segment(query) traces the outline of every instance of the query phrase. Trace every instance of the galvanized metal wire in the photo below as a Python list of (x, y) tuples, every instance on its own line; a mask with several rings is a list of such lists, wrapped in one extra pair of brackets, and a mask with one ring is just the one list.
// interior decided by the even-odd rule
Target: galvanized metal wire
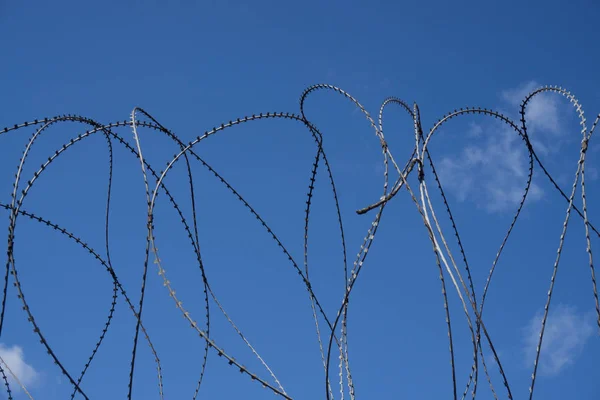
[[(211, 173), (255, 218), (283, 253), (307, 290), (323, 368), (324, 398), (359, 398), (351, 370), (348, 341), (349, 300), (376, 236), (386, 206), (405, 188), (420, 215), (431, 244), (439, 275), (448, 336), (452, 397), (458, 400), (460, 383), (455, 360), (455, 349), (447, 291), (450, 287), (457, 293), (469, 329), (472, 347), (472, 364), (460, 399), (477, 397), (480, 363), (493, 398), (514, 398), (509, 381), (483, 317), (485, 299), (495, 271), (527, 199), (536, 165), (568, 203), (541, 323), (528, 398), (533, 397), (545, 329), (570, 218), (574, 214), (583, 219), (595, 308), (600, 328), (600, 310), (593, 258), (591, 235), (600, 235), (588, 217), (589, 206), (586, 196), (585, 163), (590, 140), (599, 120), (600, 114), (588, 131), (580, 102), (567, 89), (547, 86), (537, 89), (525, 97), (519, 111), (521, 119), (517, 122), (497, 111), (474, 107), (455, 110), (443, 116), (427, 132), (422, 129), (419, 107), (394, 97), (386, 99), (379, 110), (377, 123), (359, 101), (344, 90), (330, 84), (317, 84), (302, 92), (298, 114), (278, 112), (246, 116), (224, 123), (187, 142), (157, 121), (151, 114), (140, 108), (132, 110), (129, 120), (104, 124), (82, 116), (64, 115), (16, 124), (0, 131), (0, 138), (18, 134), (29, 128), (35, 129), (20, 158), (9, 198), (0, 202), (0, 207), (9, 213), (3, 294), (0, 315), (0, 338), (5, 327), (5, 311), (14, 304), (7, 297), (9, 283), (15, 287), (19, 304), (45, 350), (73, 388), (71, 399), (78, 395), (86, 399), (95, 397), (83, 389), (84, 379), (111, 326), (118, 299), (124, 300), (136, 321), (131, 348), (127, 400), (134, 398), (138, 344), (142, 339), (149, 346), (156, 368), (156, 387), (159, 398), (168, 398), (163, 381), (163, 367), (157, 350), (143, 321), (148, 273), (153, 263), (174, 306), (201, 340), (204, 347), (196, 389), (191, 395), (195, 400), (200, 393), (210, 351), (214, 352), (228, 364), (277, 396), (292, 400), (293, 394), (286, 391), (284, 384), (229, 315), (211, 287), (201, 254), (194, 182), (191, 165), (196, 162)], [(522, 141), (528, 154), (528, 174), (522, 197), (489, 271), (481, 296), (477, 297), (467, 254), (429, 147), (435, 133), (450, 120), (474, 114), (503, 121)], [(82, 370), (78, 372), (67, 369), (42, 332), (29, 305), (20, 279), (14, 250), (16, 225), (22, 216), (47, 226), (80, 246), (105, 268), (113, 284), (113, 294), (103, 328)], [(241, 125), (269, 119), (288, 120), (305, 127), (315, 144), (314, 162), (311, 169), (304, 213), (303, 260), (298, 262), (268, 223), (235, 188), (197, 153), (196, 148), (206, 139)], [(365, 116), (381, 148), (383, 167), (382, 191), (379, 200), (356, 211), (359, 216), (373, 212), (371, 224), (364, 237), (352, 266), (348, 265), (348, 248), (340, 204), (344, 200), (338, 194), (331, 166), (325, 150), (323, 134), (307, 114), (305, 104), (319, 92), (328, 92), (346, 99)], [(98, 133), (106, 138), (109, 172), (107, 182), (104, 236), (104, 254), (93, 248), (71, 230), (25, 209), (24, 202), (33, 187), (53, 162), (76, 145)], [(146, 197), (147, 233), (143, 272), (137, 300), (126, 290), (113, 266), (109, 240), (113, 174), (113, 146), (121, 146), (139, 162)], [(554, 94), (564, 95), (573, 104), (582, 127), (580, 155), (569, 196), (557, 183), (540, 160), (528, 135), (526, 108), (538, 94)], [(343, 261), (344, 295), (335, 314), (327, 313), (313, 289), (309, 273), (309, 238), (312, 204), (318, 172), (324, 169), (335, 205)], [(159, 257), (158, 244), (160, 238), (154, 224), (158, 196), (162, 193), (179, 216), (201, 273), (205, 314), (199, 318), (184, 305), (167, 275), (167, 264)], [(389, 149), (384, 135), (383, 110), (394, 103), (408, 113), (411, 123), (406, 130), (414, 135), (414, 146), (408, 159), (401, 168)], [(37, 140), (54, 125), (74, 123), (87, 129), (63, 144), (26, 180), (24, 167)], [(221, 313), (265, 371), (251, 371), (222, 347), (211, 333), (210, 299), (218, 306), (212, 312)], [(179, 150), (161, 171), (156, 169), (146, 160), (143, 152), (145, 137), (137, 131), (141, 128), (152, 129), (171, 140)], [(190, 222), (164, 180), (180, 161), (185, 162), (192, 215)], [(440, 194), (460, 255), (456, 256), (441, 222), (442, 214), (435, 211), (427, 182), (425, 164), (430, 166), (431, 176)], [(1, 358), (0, 371), (8, 399), (13, 399), (9, 375), (32, 400), (30, 392)], [(495, 389), (484, 355), (484, 342), (489, 347), (506, 392), (502, 395)], [(330, 378), (334, 353), (339, 357), (337, 383)], [(116, 131), (127, 127), (132, 131), (133, 145)], [(582, 197), (582, 210), (575, 207), (574, 200), (578, 187)], [(412, 187), (408, 179), (416, 169), (418, 188)], [(389, 180), (390, 171), (398, 176), (392, 184)], [(334, 391), (334, 384), (339, 385), (339, 392)]]

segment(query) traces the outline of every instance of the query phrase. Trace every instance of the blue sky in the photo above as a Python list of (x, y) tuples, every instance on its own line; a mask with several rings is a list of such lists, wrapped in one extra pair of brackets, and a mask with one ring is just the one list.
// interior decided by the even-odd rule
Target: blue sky
[[(279, 2), (189, 1), (107, 1), (90, 4), (74, 1), (34, 2), (29, 6), (0, 1), (1, 127), (65, 113), (87, 116), (103, 123), (128, 119), (134, 106), (142, 107), (186, 142), (224, 122), (265, 111), (299, 113), (298, 98), (307, 85), (330, 82), (354, 95), (374, 117), (388, 95), (418, 103), (426, 132), (444, 114), (459, 107), (476, 106), (496, 109), (517, 121), (520, 98), (541, 85), (560, 85), (572, 91), (583, 105), (590, 126), (600, 108), (596, 18), (600, 6), (593, 1), (470, 2), (417, 4), (388, 2)], [(436, 264), (423, 222), (405, 190), (390, 202), (352, 296), (348, 325), (351, 367), (357, 398), (452, 398), (452, 384), (442, 298)], [(252, 215), (199, 163), (193, 164), (201, 250), (212, 288), (225, 309), (255, 347), (293, 398), (325, 398), (324, 376), (307, 293), (292, 266)], [(496, 121), (475, 115), (450, 122), (438, 131), (430, 146), (468, 255), (478, 297), (526, 181), (527, 158), (523, 144)], [(532, 344), (546, 297), (567, 204), (537, 169), (528, 201), (500, 261), (486, 301), (484, 319), (509, 380), (514, 398), (526, 398), (533, 364)], [(23, 290), (39, 325), (62, 363), (77, 376), (102, 331), (112, 300), (112, 282), (102, 266), (71, 240), (21, 216), (16, 231), (15, 258)], [(250, 122), (204, 140), (195, 150), (244, 196), (276, 232), (295, 259), (302, 263), (305, 198), (316, 149), (307, 129), (290, 119)], [(600, 351), (583, 222), (572, 216), (556, 283), (535, 392), (537, 399), (595, 399), (600, 395), (597, 358)], [(334, 175), (345, 226), (349, 260), (354, 257), (374, 216), (354, 212), (380, 198), (383, 183), (380, 144), (365, 118), (343, 97), (323, 90), (307, 99), (306, 115), (324, 134), (324, 144)], [(71, 230), (104, 255), (104, 218), (109, 158), (105, 138), (96, 135), (77, 144), (49, 167), (27, 196), (23, 208)], [(155, 264), (151, 264), (143, 318), (163, 364), (165, 398), (192, 398), (200, 370), (204, 345), (178, 312), (159, 278)], [(110, 241), (112, 263), (129, 294), (137, 302), (145, 249), (146, 199), (138, 160), (115, 143)], [(0, 346), (0, 354), (36, 399), (64, 399), (73, 391), (34, 335), (11, 284)], [(529, 106), (529, 132), (537, 152), (563, 189), (569, 191), (575, 171), (581, 137), (575, 110), (561, 95), (543, 95)], [(329, 315), (334, 315), (343, 295), (343, 269), (336, 217), (325, 169), (320, 166), (311, 216), (309, 265), (313, 288)], [(157, 246), (172, 285), (199, 322), (204, 314), (201, 278), (190, 244), (175, 211), (161, 194), (155, 210)], [(91, 398), (125, 397), (135, 320), (120, 297), (110, 329), (81, 386)], [(210, 352), (200, 399), (273, 398), (272, 394)], [(0, 135), (0, 202), (8, 204), (18, 160), (34, 129), (30, 127)], [(471, 366), (470, 337), (456, 292), (449, 286), (459, 395), (463, 391)], [(25, 183), (52, 153), (87, 127), (65, 123), (54, 126), (35, 143), (24, 169)], [(385, 113), (386, 140), (399, 165), (407, 160), (413, 145), (412, 122), (403, 110), (390, 106)], [(213, 304), (211, 328), (214, 340), (260, 377), (269, 377)], [(149, 348), (141, 339), (133, 391), (134, 399), (158, 399), (155, 365)], [(160, 171), (178, 150), (170, 140), (149, 129), (139, 129), (145, 158)], [(600, 211), (596, 209), (599, 147), (592, 139), (585, 168), (590, 220), (600, 226)], [(179, 162), (165, 181), (187, 216), (191, 215), (184, 165)], [(481, 375), (477, 399), (493, 399)], [(500, 398), (507, 398), (498, 373), (491, 373)], [(439, 218), (444, 212), (438, 194), (432, 198)], [(134, 144), (130, 127), (115, 130)], [(15, 400), (28, 398), (13, 385)], [(436, 184), (428, 173), (428, 186), (433, 193)], [(1, 214), (8, 234), (8, 211)]]

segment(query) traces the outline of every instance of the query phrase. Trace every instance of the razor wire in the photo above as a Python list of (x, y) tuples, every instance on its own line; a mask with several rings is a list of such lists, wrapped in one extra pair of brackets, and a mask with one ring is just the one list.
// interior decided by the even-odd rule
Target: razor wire
[[(586, 198), (585, 163), (589, 142), (600, 118), (599, 114), (588, 131), (581, 103), (568, 90), (558, 87), (544, 86), (527, 95), (520, 106), (520, 121), (516, 122), (498, 111), (476, 107), (454, 110), (441, 118), (424, 134), (419, 108), (395, 97), (386, 99), (379, 110), (377, 123), (359, 101), (342, 89), (327, 83), (308, 87), (301, 95), (299, 114), (281, 112), (254, 114), (224, 123), (186, 143), (143, 109), (135, 107), (128, 120), (104, 124), (79, 115), (63, 115), (16, 124), (0, 131), (0, 136), (19, 133), (30, 127), (35, 129), (20, 157), (9, 200), (0, 202), (0, 207), (9, 213), (4, 283), (0, 316), (0, 338), (4, 329), (5, 312), (10, 303), (7, 295), (10, 282), (15, 287), (19, 303), (41, 344), (73, 388), (71, 400), (78, 394), (87, 399), (94, 397), (82, 389), (82, 383), (111, 326), (118, 298), (122, 296), (136, 321), (130, 359), (127, 399), (132, 400), (139, 339), (149, 346), (155, 362), (158, 396), (164, 399), (163, 369), (157, 350), (144, 323), (143, 310), (146, 299), (147, 275), (151, 262), (155, 265), (168, 295), (205, 346), (193, 400), (198, 397), (206, 370), (208, 353), (212, 351), (234, 368), (279, 397), (293, 399), (275, 373), (228, 314), (210, 286), (201, 254), (194, 185), (191, 163), (197, 162), (214, 176), (256, 219), (284, 254), (307, 290), (323, 369), (324, 381), (324, 397), (328, 400), (343, 399), (346, 394), (353, 400), (357, 397), (350, 365), (348, 331), (349, 300), (374, 240), (386, 206), (404, 187), (412, 200), (421, 218), (431, 245), (439, 276), (447, 329), (453, 399), (477, 398), (480, 363), (492, 396), (513, 399), (513, 392), (483, 317), (485, 299), (495, 270), (527, 199), (537, 165), (566, 202), (567, 206), (541, 323), (529, 391), (529, 400), (533, 397), (545, 329), (570, 217), (574, 214), (583, 220), (597, 321), (600, 328), (600, 311), (590, 235), (600, 235), (588, 217), (589, 206)], [(451, 119), (475, 114), (500, 120), (523, 141), (528, 157), (528, 174), (522, 197), (489, 271), (480, 299), (477, 298), (467, 255), (429, 148), (433, 135)], [(82, 370), (76, 374), (65, 367), (42, 332), (28, 304), (19, 276), (14, 252), (16, 224), (19, 217), (25, 217), (51, 228), (82, 247), (107, 271), (113, 284), (113, 295), (104, 326)], [(240, 125), (268, 119), (289, 120), (301, 124), (314, 139), (315, 151), (304, 212), (303, 261), (297, 262), (281, 239), (250, 203), (221, 175), (194, 150), (203, 140)], [(367, 120), (380, 145), (383, 159), (383, 184), (380, 199), (356, 211), (357, 215), (373, 214), (372, 221), (352, 264), (348, 265), (347, 245), (339, 197), (330, 163), (325, 152), (323, 134), (304, 110), (309, 97), (320, 91), (332, 92), (343, 97), (355, 106)], [(103, 255), (69, 229), (24, 209), (24, 202), (33, 186), (55, 160), (81, 142), (97, 134), (106, 138), (109, 172), (107, 182)], [(145, 255), (137, 305), (131, 290), (126, 291), (112, 264), (109, 241), (113, 170), (113, 146), (121, 146), (138, 161), (144, 184), (147, 207), (147, 233)], [(570, 193), (566, 194), (549, 172), (536, 153), (527, 131), (526, 110), (532, 99), (545, 92), (564, 96), (573, 104), (582, 128), (580, 154)], [(319, 168), (325, 169), (335, 208), (343, 260), (345, 292), (335, 315), (328, 314), (312, 288), (308, 263), (311, 207)], [(159, 193), (164, 195), (180, 218), (202, 276), (205, 315), (201, 323), (183, 304), (170, 280), (157, 248), (160, 239), (155, 229), (155, 209)], [(447, 294), (452, 287), (458, 295), (471, 337), (473, 362), (460, 396), (451, 317)], [(414, 145), (411, 155), (402, 167), (394, 159), (384, 135), (383, 110), (393, 104), (400, 106), (411, 120)], [(25, 181), (24, 166), (35, 143), (51, 126), (68, 122), (86, 126), (86, 130), (62, 145)], [(209, 305), (211, 298), (228, 323), (264, 368), (262, 375), (245, 367), (220, 345), (210, 332), (211, 310)], [(138, 132), (138, 128), (150, 128), (162, 134), (176, 145), (179, 150), (163, 170), (156, 170), (146, 159), (142, 152), (144, 138)], [(192, 216), (188, 219), (165, 182), (166, 175), (181, 161), (185, 162)], [(433, 207), (425, 173), (426, 162), (429, 167), (458, 247), (459, 257), (452, 252), (445, 232)], [(8, 399), (13, 399), (10, 378), (33, 400), (31, 392), (0, 357), (0, 373)], [(506, 390), (501, 396), (494, 386), (484, 355), (484, 342), (488, 346)], [(333, 353), (338, 354), (338, 393), (334, 392), (334, 383), (330, 377)], [(118, 128), (130, 128), (133, 138), (133, 145), (117, 132)], [(418, 188), (411, 187), (408, 176), (416, 169)], [(577, 188), (581, 191), (582, 210), (574, 205)], [(395, 182), (389, 182), (390, 169), (399, 175)]]

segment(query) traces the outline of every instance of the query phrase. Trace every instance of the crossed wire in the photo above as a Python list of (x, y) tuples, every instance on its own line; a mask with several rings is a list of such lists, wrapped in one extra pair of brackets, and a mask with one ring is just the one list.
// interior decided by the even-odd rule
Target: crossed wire
[[(589, 220), (585, 181), (585, 161), (590, 139), (600, 119), (599, 114), (589, 131), (580, 102), (565, 88), (547, 86), (539, 88), (527, 95), (520, 105), (520, 125), (499, 112), (477, 107), (454, 110), (438, 120), (426, 134), (422, 129), (419, 107), (395, 98), (387, 98), (380, 107), (377, 124), (362, 104), (347, 92), (333, 85), (319, 84), (307, 88), (300, 97), (300, 113), (269, 113), (242, 117), (222, 124), (186, 143), (141, 108), (134, 108), (129, 120), (104, 124), (78, 115), (64, 115), (18, 124), (0, 130), (0, 135), (35, 127), (19, 161), (9, 202), (0, 204), (9, 213), (7, 252), (0, 318), (0, 337), (3, 331), (9, 281), (15, 286), (21, 306), (45, 350), (72, 386), (71, 400), (78, 394), (86, 399), (90, 398), (81, 385), (109, 330), (119, 295), (124, 299), (136, 321), (130, 360), (127, 399), (132, 400), (139, 340), (142, 335), (152, 353), (157, 372), (158, 397), (164, 398), (163, 371), (159, 355), (143, 322), (147, 277), (151, 258), (175, 306), (204, 343), (203, 357), (193, 399), (198, 397), (205, 373), (209, 351), (214, 351), (230, 365), (275, 394), (287, 399), (292, 399), (276, 375), (228, 314), (212, 289), (207, 277), (200, 249), (192, 162), (197, 161), (221, 182), (257, 220), (284, 254), (307, 290), (323, 368), (325, 399), (335, 399), (330, 377), (332, 352), (339, 353), (338, 374), (339, 398), (355, 400), (356, 392), (351, 370), (347, 337), (350, 296), (373, 243), (387, 203), (405, 187), (421, 217), (432, 248), (439, 275), (448, 336), (453, 398), (459, 397), (451, 319), (446, 287), (453, 287), (459, 297), (471, 337), (473, 361), (461, 398), (476, 398), (481, 363), (491, 394), (499, 399), (486, 363), (482, 335), (492, 354), (509, 399), (514, 398), (509, 382), (483, 318), (484, 303), (496, 267), (524, 206), (531, 186), (536, 164), (566, 202), (567, 207), (541, 323), (529, 391), (529, 400), (533, 397), (545, 329), (568, 225), (573, 212), (583, 220), (597, 321), (600, 328), (600, 310), (591, 242), (592, 232), (600, 238), (600, 233)], [(470, 268), (458, 228), (428, 147), (434, 133), (450, 120), (471, 114), (493, 117), (505, 123), (524, 143), (528, 156), (528, 174), (522, 197), (489, 271), (480, 301), (477, 298)], [(27, 302), (18, 273), (14, 251), (16, 224), (20, 215), (50, 227), (82, 247), (104, 267), (113, 283), (113, 293), (107, 319), (97, 341), (82, 370), (76, 376), (65, 367), (42, 332)], [(305, 213), (302, 268), (266, 221), (225, 178), (196, 153), (195, 148), (201, 141), (238, 125), (266, 119), (289, 119), (300, 123), (307, 129), (315, 143), (316, 150), (309, 181)], [(357, 211), (358, 216), (374, 212), (374, 217), (351, 267), (348, 263), (346, 238), (338, 194), (331, 167), (324, 148), (324, 135), (306, 115), (305, 107), (308, 97), (320, 91), (328, 91), (345, 97), (365, 116), (381, 146), (384, 167), (382, 195), (378, 201)], [(24, 201), (33, 185), (59, 156), (94, 134), (101, 134), (106, 138), (109, 169), (107, 184), (104, 232), (104, 254), (99, 253), (71, 231), (23, 208)], [(147, 205), (147, 236), (142, 278), (137, 306), (120, 281), (112, 265), (109, 241), (113, 170), (113, 144), (122, 146), (139, 161)], [(527, 133), (526, 110), (532, 99), (544, 93), (564, 95), (573, 105), (580, 121), (582, 138), (579, 160), (569, 195), (559, 186), (538, 157)], [(309, 239), (310, 213), (319, 167), (324, 168), (335, 204), (345, 282), (344, 296), (333, 318), (325, 311), (313, 289), (309, 277)], [(202, 275), (205, 313), (203, 323), (198, 323), (178, 297), (159, 256), (154, 221), (158, 195), (163, 193), (180, 218)], [(263, 378), (243, 365), (220, 346), (210, 333), (210, 299), (267, 372), (270, 378)], [(36, 142), (52, 125), (68, 122), (89, 126), (87, 130), (66, 142), (43, 163), (26, 183), (22, 176), (29, 153)], [(383, 118), (385, 107), (394, 103), (406, 111), (411, 120), (414, 146), (406, 163), (400, 168), (385, 141)], [(144, 158), (139, 128), (149, 128), (164, 135), (175, 143), (179, 150), (163, 170), (158, 171)], [(185, 161), (192, 215), (191, 224), (165, 183), (166, 177), (176, 163)], [(425, 173), (425, 162), (429, 165), (460, 253), (459, 262), (452, 252), (431, 201)], [(8, 398), (13, 399), (10, 377), (31, 400), (33, 395), (0, 357), (0, 373)], [(125, 126), (132, 130), (134, 146), (115, 131)], [(417, 168), (418, 190), (413, 190), (408, 177)], [(575, 207), (574, 200), (578, 186), (581, 190), (582, 209)], [(398, 177), (390, 186), (390, 168)], [(460, 269), (466, 272), (466, 280)]]

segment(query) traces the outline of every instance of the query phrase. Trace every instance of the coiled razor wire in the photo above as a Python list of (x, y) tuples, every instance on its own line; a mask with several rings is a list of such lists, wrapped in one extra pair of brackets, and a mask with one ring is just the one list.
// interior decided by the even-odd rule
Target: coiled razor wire
[[(567, 203), (567, 207), (541, 324), (529, 390), (529, 399), (533, 398), (540, 354), (565, 236), (570, 218), (573, 213), (583, 219), (597, 321), (600, 328), (600, 310), (590, 236), (600, 234), (588, 217), (585, 180), (585, 161), (590, 139), (600, 119), (600, 114), (588, 131), (581, 104), (568, 90), (558, 87), (544, 86), (528, 94), (520, 105), (521, 120), (516, 122), (496, 111), (475, 107), (455, 110), (440, 118), (426, 134), (422, 129), (419, 108), (396, 98), (387, 98), (380, 108), (377, 123), (356, 99), (340, 88), (325, 83), (308, 87), (300, 96), (300, 114), (278, 112), (247, 116), (222, 124), (186, 143), (141, 108), (134, 108), (129, 120), (104, 124), (78, 115), (63, 115), (16, 124), (0, 131), (4, 135), (30, 127), (35, 129), (21, 156), (9, 201), (0, 204), (9, 214), (8, 235), (2, 304), (0, 314), (0, 336), (3, 331), (9, 282), (15, 287), (18, 299), (34, 331), (50, 357), (73, 387), (71, 400), (78, 394), (87, 400), (91, 396), (82, 389), (82, 382), (110, 327), (118, 296), (122, 297), (136, 320), (129, 372), (127, 399), (131, 400), (138, 344), (142, 339), (150, 347), (157, 370), (158, 395), (164, 399), (161, 361), (143, 321), (143, 310), (148, 268), (152, 260), (174, 305), (204, 343), (204, 354), (193, 400), (198, 396), (205, 372), (208, 352), (214, 351), (230, 365), (278, 396), (291, 399), (276, 375), (254, 348), (226, 312), (214, 293), (206, 276), (200, 249), (191, 163), (197, 161), (220, 181), (260, 223), (284, 253), (307, 289), (324, 371), (324, 397), (328, 400), (336, 398), (334, 384), (330, 378), (332, 353), (339, 353), (339, 398), (344, 399), (345, 394), (355, 400), (355, 390), (350, 367), (347, 336), (347, 322), (350, 296), (375, 238), (385, 207), (403, 188), (407, 190), (421, 217), (431, 243), (440, 278), (448, 334), (453, 398), (459, 399), (459, 385), (455, 365), (455, 353), (447, 294), (448, 285), (457, 292), (467, 321), (472, 343), (472, 367), (460, 398), (476, 398), (478, 391), (478, 377), (482, 369), (494, 398), (502, 397), (513, 398), (511, 387), (483, 318), (484, 303), (494, 271), (526, 201), (531, 185), (534, 167), (538, 166)], [(529, 159), (528, 175), (522, 198), (489, 271), (481, 299), (477, 298), (469, 265), (455, 221), (434, 165), (434, 159), (428, 147), (435, 132), (449, 120), (471, 114), (489, 116), (504, 122), (524, 142)], [(80, 373), (66, 369), (46, 339), (28, 305), (19, 277), (14, 255), (15, 231), (17, 220), (21, 215), (52, 228), (76, 243), (103, 265), (113, 281), (113, 296), (107, 319), (98, 340)], [(303, 266), (299, 264), (269, 225), (232, 185), (195, 152), (195, 147), (203, 140), (235, 126), (263, 119), (287, 119), (303, 125), (314, 139), (316, 151), (310, 177), (305, 212)], [(352, 266), (348, 266), (346, 241), (336, 186), (323, 144), (323, 135), (305, 114), (305, 104), (309, 96), (318, 91), (332, 91), (351, 101), (368, 120), (381, 146), (384, 169), (383, 191), (379, 200), (357, 211), (359, 215), (374, 213), (373, 221), (365, 236)], [(108, 148), (109, 173), (105, 219), (105, 257), (95, 250), (74, 233), (49, 220), (24, 210), (23, 203), (30, 190), (51, 163), (71, 147), (96, 133), (105, 137)], [(138, 303), (125, 290), (112, 265), (109, 242), (109, 219), (113, 173), (113, 148), (114, 144), (124, 147), (138, 160), (144, 182), (147, 205), (147, 236), (143, 276)], [(561, 94), (572, 103), (580, 121), (582, 138), (579, 159), (570, 193), (563, 191), (538, 158), (527, 132), (526, 109), (531, 100), (543, 93)], [(309, 277), (308, 258), (309, 220), (318, 167), (325, 167), (335, 203), (344, 263), (345, 295), (334, 318), (327, 314), (312, 289)], [(159, 193), (163, 193), (178, 214), (188, 237), (203, 279), (205, 320), (200, 324), (178, 298), (159, 255), (154, 224), (154, 211)], [(210, 317), (209, 302), (210, 298), (265, 369), (266, 373), (261, 376), (245, 367), (221, 347), (210, 334)], [(412, 120), (414, 147), (411, 155), (402, 168), (398, 165), (388, 147), (384, 134), (383, 113), (389, 104), (395, 104), (404, 109)], [(53, 153), (27, 181), (22, 177), (24, 165), (35, 142), (50, 126), (68, 122), (85, 125), (88, 130), (74, 137)], [(153, 129), (165, 135), (178, 146), (179, 151), (161, 172), (154, 169), (143, 156), (141, 138), (137, 132), (140, 127)], [(186, 166), (192, 210), (191, 224), (163, 181), (174, 165), (182, 160)], [(439, 191), (460, 252), (460, 259), (453, 254), (433, 208), (424, 171), (425, 161), (431, 166), (432, 176)], [(505, 388), (505, 395), (499, 395), (493, 384), (485, 359), (482, 340), (488, 345)], [(9, 377), (33, 400), (32, 394), (0, 357), (0, 373), (9, 399), (14, 399)], [(115, 129), (129, 126), (132, 132), (135, 146), (130, 145)], [(419, 190), (413, 190), (407, 179), (416, 168)], [(578, 186), (581, 190), (582, 210), (573, 205)], [(390, 166), (400, 177), (390, 185), (388, 177)]]

